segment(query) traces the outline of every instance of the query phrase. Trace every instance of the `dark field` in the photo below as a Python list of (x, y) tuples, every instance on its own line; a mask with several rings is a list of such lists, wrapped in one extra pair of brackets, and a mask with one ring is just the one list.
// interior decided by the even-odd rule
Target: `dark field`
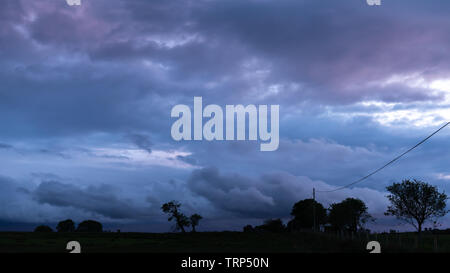
[(418, 248), (414, 233), (390, 234), (381, 234), (352, 239), (348, 238), (342, 239), (330, 234), (316, 233), (253, 233), (231, 232), (203, 232), (183, 234), (179, 233), (46, 233), (18, 232), (0, 232), (0, 252), (27, 253), (43, 252), (47, 253), (58, 252), (62, 253), (67, 252), (66, 245), (68, 241), (78, 241), (81, 245), (81, 253), (102, 253), (106, 252), (115, 253), (141, 252), (166, 253), (182, 253), (209, 252), (213, 253), (226, 252), (237, 253), (241, 252), (274, 253), (306, 252), (311, 253), (329, 253), (344, 252), (367, 253), (366, 246), (368, 240), (379, 240), (383, 253), (416, 252), (450, 252), (450, 235), (446, 234), (436, 235), (424, 234), (422, 242)]

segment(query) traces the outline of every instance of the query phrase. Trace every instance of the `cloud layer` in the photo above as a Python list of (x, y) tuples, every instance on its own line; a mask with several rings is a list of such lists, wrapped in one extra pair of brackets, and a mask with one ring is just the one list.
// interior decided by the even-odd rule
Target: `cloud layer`
[[(450, 21), (447, 13), (450, 3), (439, 1), (385, 1), (381, 7), (370, 7), (363, 1), (282, 1), (140, 0), (130, 1), (108, 0), (84, 1), (82, 7), (70, 7), (63, 1), (3, 0), (0, 12), (0, 122), (1, 199), (0, 228), (20, 227), (24, 223), (54, 222), (71, 217), (77, 220), (95, 218), (129, 230), (168, 231), (170, 226), (159, 210), (162, 203), (173, 199), (180, 200), (187, 213), (197, 212), (205, 216), (203, 229), (237, 229), (247, 223), (259, 223), (270, 217), (288, 218), (293, 203), (310, 195), (312, 187), (329, 188), (344, 185), (369, 173), (415, 144), (450, 118), (450, 58), (448, 49)], [(193, 105), (193, 96), (202, 96), (205, 104), (280, 104), (280, 146), (276, 152), (261, 153), (256, 142), (176, 142), (170, 138), (170, 111), (175, 104)], [(357, 187), (318, 197), (325, 205), (353, 196), (363, 199), (373, 214), (380, 218), (374, 229), (397, 228), (397, 222), (381, 215), (386, 208), (385, 187), (393, 182), (408, 178), (423, 179), (449, 192), (449, 133), (446, 129), (402, 160)], [(446, 217), (443, 222), (447, 227), (450, 223)]]

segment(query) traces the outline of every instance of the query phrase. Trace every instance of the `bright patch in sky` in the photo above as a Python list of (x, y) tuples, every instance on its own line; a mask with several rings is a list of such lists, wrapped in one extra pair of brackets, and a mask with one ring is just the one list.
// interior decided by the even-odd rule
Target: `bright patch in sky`
[(172, 151), (154, 150), (150, 153), (144, 150), (138, 149), (129, 149), (107, 148), (96, 148), (92, 150), (94, 155), (100, 158), (102, 162), (118, 163), (122, 163), (129, 164), (136, 166), (144, 166), (148, 165), (169, 167), (173, 168), (190, 169), (196, 168), (194, 166), (180, 160), (179, 161), (179, 157), (185, 157), (192, 154), (188, 152), (176, 151)]
[[(416, 74), (410, 75), (394, 75), (385, 80), (376, 82), (372, 82), (367, 85), (371, 86), (386, 87), (392, 85), (405, 86), (411, 88), (420, 88), (429, 91), (429, 94), (433, 94), (442, 95), (443, 99), (440, 101), (401, 102), (388, 102), (372, 100), (359, 102), (354, 105), (372, 110), (370, 111), (359, 111), (344, 113), (338, 113), (341, 117), (352, 118), (358, 116), (364, 116), (371, 117), (382, 125), (387, 126), (397, 126), (401, 124), (408, 126), (424, 127), (431, 126), (437, 126), (441, 125), (445, 122), (450, 120), (450, 79), (443, 79), (428, 81), (423, 77)], [(373, 112), (374, 107), (379, 109)]]

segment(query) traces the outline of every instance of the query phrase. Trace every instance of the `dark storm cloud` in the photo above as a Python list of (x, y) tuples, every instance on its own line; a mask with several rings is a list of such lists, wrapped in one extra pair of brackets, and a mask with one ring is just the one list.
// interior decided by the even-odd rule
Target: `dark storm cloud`
[(132, 205), (130, 200), (123, 200), (117, 197), (111, 186), (106, 185), (96, 186), (91, 186), (85, 189), (80, 188), (73, 185), (65, 184), (54, 181), (47, 181), (40, 184), (33, 193), (33, 197), (41, 204), (49, 204), (58, 207), (73, 207), (87, 212), (91, 212), (95, 214), (99, 214), (112, 219), (132, 219), (141, 217), (146, 214), (141, 208), (135, 207)]
[[(305, 198), (311, 198), (313, 187), (324, 190), (331, 189), (330, 185), (320, 181), (315, 181), (303, 176), (293, 176), (287, 173), (282, 173), (264, 174), (257, 178), (251, 178), (234, 173), (228, 174), (221, 174), (217, 168), (210, 167), (194, 171), (188, 181), (188, 187), (195, 193), (207, 199), (218, 209), (234, 213), (242, 217), (253, 218), (266, 219), (274, 217), (280, 217), (284, 218), (289, 217), (290, 212), (294, 203)], [(357, 188), (355, 189), (348, 189), (342, 192), (320, 195), (319, 200), (327, 207), (332, 203), (339, 202), (349, 196), (360, 198), (367, 203), (372, 213), (382, 214), (387, 202), (384, 193), (364, 188)]]
[[(12, 178), (0, 175), (0, 221), (6, 224), (11, 223), (25, 223), (45, 221), (52, 218), (58, 212), (52, 209), (38, 206), (30, 197), (29, 185), (16, 180)], [(0, 227), (0, 229), (5, 230), (5, 228), (11, 230), (16, 230), (13, 228)]]
[[(136, 85), (124, 82), (131, 81), (137, 77), (132, 73), (127, 74), (117, 71), (110, 71), (103, 75), (96, 75), (97, 70), (82, 66), (64, 71), (57, 71), (44, 65), (37, 65), (31, 73), (35, 76), (25, 77), (26, 71), (22, 73), (0, 73), (5, 87), (0, 90), (0, 94), (3, 98), (0, 103), (2, 107), (2, 121), (8, 119), (10, 123), (16, 123), (5, 134), (31, 135), (35, 134), (46, 135), (82, 134), (88, 132), (124, 130), (128, 131), (138, 127), (148, 128), (144, 124), (151, 124), (162, 126), (166, 125), (160, 120), (150, 118), (163, 114), (160, 108), (165, 106), (160, 104), (152, 105), (153, 97), (139, 87), (142, 83), (135, 81)], [(67, 72), (71, 80), (58, 76)], [(35, 79), (42, 76), (45, 81)]]
[(177, 159), (178, 159), (187, 163), (195, 166), (198, 162), (196, 158), (193, 156), (183, 156), (179, 155), (178, 157), (177, 155)]
[[(439, 60), (450, 57), (442, 49), (449, 39), (442, 14), (427, 10), (410, 8), (401, 12), (399, 7), (386, 5), (376, 12), (364, 5), (352, 3), (289, 1), (246, 1), (234, 1), (218, 2), (204, 1), (164, 3), (151, 1), (134, 1), (124, 4), (113, 1), (109, 8), (117, 13), (104, 11), (102, 3), (91, 4), (81, 13), (70, 15), (70, 9), (55, 9), (51, 12), (45, 12), (29, 26), (36, 34), (32, 37), (45, 44), (51, 44), (56, 47), (61, 44), (69, 44), (94, 58), (116, 62), (148, 60), (169, 67), (171, 79), (195, 81), (216, 81), (228, 77), (234, 77), (234, 94), (239, 94), (251, 85), (241, 79), (243, 64), (253, 59), (259, 60), (269, 68), (270, 73), (265, 81), (269, 84), (295, 82), (305, 86), (300, 90), (285, 95), (285, 102), (300, 101), (312, 98), (328, 102), (352, 102), (368, 98), (392, 101), (437, 100), (439, 96), (425, 94), (405, 87), (393, 86), (387, 90), (370, 90), (363, 86), (354, 90), (348, 86), (383, 79), (395, 73), (419, 73), (426, 76), (437, 71), (441, 74), (449, 72), (448, 64)], [(343, 18), (342, 14), (351, 9), (354, 16)], [(120, 17), (121, 25), (114, 24), (114, 14)], [(401, 20), (413, 16), (417, 21)], [(58, 22), (63, 21), (48, 28), (49, 22)], [(70, 38), (58, 37), (59, 34), (72, 36)], [(429, 47), (431, 43), (438, 46)]]
[(54, 155), (60, 157), (64, 159), (69, 159), (70, 157), (70, 156), (61, 152), (47, 149), (41, 149), (40, 148), (39, 153), (50, 155)]
[(0, 143), (0, 149), (9, 149), (13, 148), (13, 146), (8, 144)]
[(149, 153), (153, 152), (152, 151), (151, 147), (153, 146), (153, 143), (150, 141), (149, 136), (135, 133), (133, 134), (128, 135), (128, 137), (137, 147), (146, 151)]
[[(240, 68), (247, 61), (255, 59), (267, 64), (271, 71), (266, 83), (284, 83), (295, 82), (304, 84), (305, 88), (297, 94), (289, 94), (290, 99), (295, 98), (301, 100), (313, 98), (326, 101), (352, 102), (368, 98), (393, 101), (437, 100), (440, 96), (420, 94), (403, 86), (390, 86), (397, 94), (393, 96), (391, 90), (367, 90), (363, 87), (353, 90), (349, 86), (380, 80), (397, 73), (419, 73), (426, 77), (436, 73), (444, 74), (449, 72), (448, 64), (438, 60), (448, 58), (442, 47), (450, 39), (446, 30), (443, 14), (430, 10), (414, 9), (400, 10), (399, 6), (387, 6), (376, 12), (363, 5), (352, 4), (329, 1), (324, 2), (286, 1), (247, 2), (237, 1), (216, 2), (200, 1), (196, 4), (177, 3), (174, 13), (164, 14), (168, 9), (160, 9), (159, 4), (136, 2), (127, 6), (130, 10), (129, 24), (138, 26), (140, 35), (151, 35), (164, 29), (166, 40), (192, 35), (199, 38), (173, 47), (153, 42), (144, 43), (135, 37), (118, 41), (112, 40), (95, 49), (93, 56), (105, 58), (137, 58), (151, 60), (171, 66), (172, 75), (186, 79), (202, 77), (206, 80), (215, 80), (228, 76), (239, 78)], [(152, 16), (142, 16), (156, 13), (164, 18), (156, 28)], [(191, 12), (181, 12), (183, 16), (170, 16), (183, 8)], [(353, 16), (345, 18), (341, 15), (352, 9)], [(417, 21), (401, 20), (413, 16)], [(435, 47), (428, 47), (431, 43), (440, 45)], [(239, 88), (246, 88), (245, 83), (241, 83)], [(178, 28), (174, 27), (174, 22), (178, 23)]]
[(21, 1), (10, 0), (6, 0), (2, 2), (2, 8), (0, 11), (0, 20), (6, 22), (16, 22), (21, 20), (22, 19), (20, 15), (23, 13), (23, 8), (21, 2)]
[[(250, 1), (216, 1), (210, 6), (205, 7), (199, 18), (204, 31), (218, 39), (225, 37), (229, 40), (235, 40), (252, 49), (253, 54), (269, 60), (274, 68), (273, 81), (285, 81), (304, 82), (311, 90), (307, 96), (330, 102), (336, 100), (343, 102), (356, 101), (367, 97), (382, 96), (389, 92), (381, 90), (374, 93), (359, 89), (352, 92), (348, 91), (348, 86), (385, 78), (396, 73), (409, 73), (418, 72), (426, 75), (434, 73), (449, 74), (449, 64), (440, 60), (450, 58), (444, 49), (450, 37), (445, 29), (450, 25), (444, 14), (433, 10), (407, 7), (396, 5), (384, 4), (381, 10), (368, 9), (365, 5), (350, 1), (341, 2), (331, 1), (268, 1), (264, 2)], [(414, 91), (411, 98), (408, 92), (402, 92), (397, 101), (420, 99), (428, 99), (418, 97)], [(437, 7), (442, 2), (431, 4), (427, 7)], [(347, 12), (353, 15), (343, 17)], [(438, 44), (431, 48), (430, 44)]]
[[(16, 22), (10, 21), (1, 37), (16, 35), (17, 39), (9, 39), (4, 50), (10, 55), (24, 53), (29, 56), (18, 63), (4, 60), (0, 68), (2, 117), (9, 116), (14, 126), (4, 134), (18, 135), (45, 134), (79, 134), (102, 131), (149, 131), (158, 128), (162, 131), (169, 126), (164, 118), (173, 104), (192, 100), (193, 95), (205, 95), (212, 103), (260, 100), (258, 94), (248, 93), (253, 88), (259, 88), (259, 94), (273, 84), (282, 85), (281, 91), (263, 99), (285, 106), (313, 100), (328, 104), (344, 104), (369, 99), (391, 102), (438, 101), (442, 99), (442, 94), (399, 84), (389, 84), (383, 88), (366, 86), (368, 82), (382, 80), (393, 74), (417, 73), (425, 77), (444, 75), (449, 71), (445, 46), (450, 39), (447, 31), (448, 19), (434, 9), (423, 9), (423, 5), (407, 3), (409, 8), (401, 11), (399, 6), (387, 4), (375, 11), (362, 4), (350, 3), (299, 1), (225, 1), (184, 1), (169, 3), (158, 1), (100, 1), (88, 4), (76, 13), (62, 3), (50, 2), (21, 4), (22, 8), (8, 0), (5, 13), (18, 13), (20, 18), (28, 18), (33, 12), (36, 19)], [(266, 68), (268, 73), (260, 80), (245, 75)], [(30, 34), (26, 36), (16, 28), (18, 24)], [(44, 46), (36, 51), (33, 40)], [(291, 84), (298, 84), (297, 88), (287, 88)], [(351, 10), (353, 15), (342, 17)]]

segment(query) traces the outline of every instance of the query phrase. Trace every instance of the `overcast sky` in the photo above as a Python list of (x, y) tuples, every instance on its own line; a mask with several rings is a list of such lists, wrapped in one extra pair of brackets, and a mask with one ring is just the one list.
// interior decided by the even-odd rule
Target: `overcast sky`
[[(186, 214), (199, 213), (204, 217), (199, 226), (201, 230), (240, 230), (245, 224), (261, 224), (265, 218), (281, 218), (287, 222), (293, 203), (311, 196), (312, 188), (329, 189), (347, 184), (371, 172), (418, 142), (450, 119), (450, 1), (383, 0), (381, 6), (368, 6), (364, 0), (329, 1), (209, 0), (176, 1), (158, 0), (82, 0), (82, 7), (69, 6), (62, 0), (2, 0), (0, 10), (0, 193), (0, 230), (31, 229), (38, 223), (54, 224), (69, 217), (77, 222), (87, 219), (100, 220), (107, 228), (131, 231), (168, 232), (172, 226), (160, 211), (161, 203), (179, 199)], [(174, 141), (170, 135), (172, 107), (178, 104), (193, 106), (193, 96), (203, 96), (203, 104), (255, 104), (280, 105), (280, 144), (277, 151), (261, 153), (258, 141)], [(450, 191), (450, 127), (398, 162), (355, 187), (332, 193), (319, 193), (316, 198), (325, 205), (351, 197), (362, 198), (377, 221), (370, 227), (375, 230), (409, 229), (394, 218), (382, 216), (387, 207), (386, 186), (404, 179), (416, 178), (433, 184), (441, 190)], [(450, 216), (440, 220), (444, 228), (450, 227)]]

